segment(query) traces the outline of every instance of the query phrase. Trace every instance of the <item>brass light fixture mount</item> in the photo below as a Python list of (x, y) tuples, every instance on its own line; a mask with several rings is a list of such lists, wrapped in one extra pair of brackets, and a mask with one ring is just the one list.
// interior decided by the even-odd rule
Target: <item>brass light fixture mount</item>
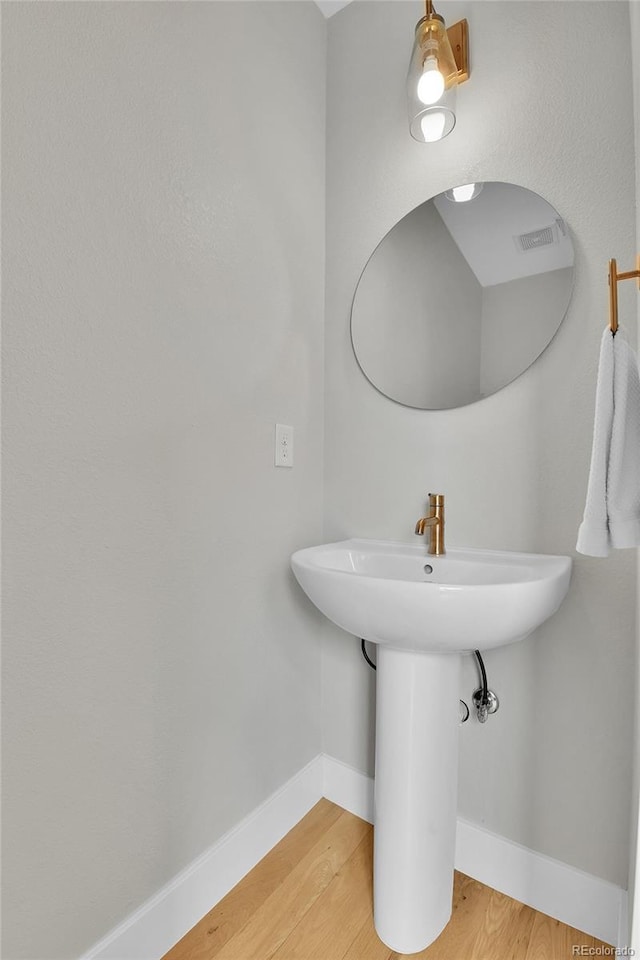
[[(457, 70), (453, 75), (448, 78), (448, 82), (454, 81), (457, 85), (469, 79), (470, 74), (469, 65), (468, 21), (464, 19), (448, 27), (446, 31)], [(444, 18), (437, 14), (433, 6), (433, 0), (425, 0), (425, 15), (416, 26), (416, 35), (421, 29), (426, 35), (429, 31), (428, 21), (438, 21), (444, 25)]]
[(468, 21), (464, 19), (454, 24), (446, 30), (447, 32), (458, 71), (457, 74), (457, 81), (458, 85), (469, 79), (470, 73), (469, 69), (468, 40)]

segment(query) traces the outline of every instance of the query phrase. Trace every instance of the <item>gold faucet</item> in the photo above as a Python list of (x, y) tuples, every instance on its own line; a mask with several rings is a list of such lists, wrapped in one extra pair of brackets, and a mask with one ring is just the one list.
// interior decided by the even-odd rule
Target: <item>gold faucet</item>
[(444, 540), (445, 518), (445, 499), (443, 494), (433, 494), (429, 493), (429, 511), (428, 516), (422, 518), (417, 521), (415, 532), (418, 535), (423, 535), (426, 527), (429, 527), (430, 538), (428, 551), (429, 555), (443, 555), (446, 553)]

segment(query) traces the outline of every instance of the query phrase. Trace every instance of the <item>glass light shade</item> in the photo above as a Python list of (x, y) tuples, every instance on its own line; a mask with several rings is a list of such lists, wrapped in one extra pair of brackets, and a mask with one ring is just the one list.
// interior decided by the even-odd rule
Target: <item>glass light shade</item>
[(439, 109), (425, 112), (420, 119), (420, 125), (422, 136), (425, 142), (434, 142), (439, 140), (443, 137), (447, 119), (447, 116), (443, 110)]
[(456, 102), (456, 85), (445, 90), (439, 102), (427, 106), (419, 101), (414, 110), (410, 110), (410, 131), (413, 138), (421, 142), (435, 142), (442, 139), (452, 131), (456, 122), (455, 106)]
[(407, 79), (409, 118), (411, 135), (420, 142), (434, 142), (449, 134), (455, 125), (455, 98), (458, 71), (443, 19), (434, 13), (430, 18), (424, 17), (416, 26), (415, 37)]

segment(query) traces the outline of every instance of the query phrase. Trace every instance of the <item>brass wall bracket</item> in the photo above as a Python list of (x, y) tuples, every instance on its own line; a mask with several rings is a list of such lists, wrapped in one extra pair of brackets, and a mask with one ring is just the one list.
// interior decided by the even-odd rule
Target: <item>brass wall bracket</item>
[(637, 279), (638, 287), (640, 291), (640, 254), (638, 254), (636, 260), (636, 270), (619, 273), (617, 269), (617, 262), (614, 258), (609, 261), (609, 289), (610, 311), (610, 319), (609, 326), (612, 333), (615, 334), (618, 328), (618, 295), (617, 286), (619, 281), (630, 279)]
[(464, 19), (447, 28), (447, 33), (456, 63), (458, 69), (457, 78), (457, 83), (459, 84), (469, 79), (470, 74), (469, 65), (468, 21)]

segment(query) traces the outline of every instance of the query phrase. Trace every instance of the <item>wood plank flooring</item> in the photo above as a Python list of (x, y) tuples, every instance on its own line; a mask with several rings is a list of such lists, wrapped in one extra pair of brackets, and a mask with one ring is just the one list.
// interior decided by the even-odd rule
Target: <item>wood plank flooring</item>
[[(404, 956), (390, 950), (375, 936), (372, 913), (372, 826), (326, 800), (321, 800), (244, 879), (165, 955), (164, 960), (376, 960), (402, 960)], [(438, 939), (422, 953), (410, 955), (417, 960), (570, 960), (573, 946), (592, 948), (607, 946), (593, 938), (529, 908), (461, 874), (455, 876), (452, 919)]]

